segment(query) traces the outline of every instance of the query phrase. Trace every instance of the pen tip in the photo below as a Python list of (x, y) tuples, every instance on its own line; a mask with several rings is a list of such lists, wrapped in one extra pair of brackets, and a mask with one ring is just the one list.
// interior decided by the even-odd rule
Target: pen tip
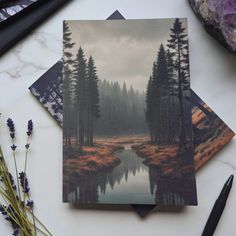
[(234, 177), (233, 173), (231, 176), (230, 174), (230, 178), (229, 176), (227, 183), (229, 184), (227, 185), (232, 184)]

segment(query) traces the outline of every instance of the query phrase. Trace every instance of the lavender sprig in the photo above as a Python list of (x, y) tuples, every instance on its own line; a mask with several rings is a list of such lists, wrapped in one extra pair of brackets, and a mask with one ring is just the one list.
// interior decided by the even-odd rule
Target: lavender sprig
[(12, 143), (11, 148), (13, 152), (14, 163), (15, 167), (15, 173), (17, 181), (18, 193), (20, 201), (21, 201), (21, 197), (20, 188), (18, 177), (18, 169), (17, 164), (15, 150), (16, 152), (17, 145), (16, 147), (14, 140), (15, 142), (15, 134), (16, 134), (14, 121), (10, 118), (8, 118), (7, 121), (7, 125), (9, 129), (11, 140), (12, 138)]
[[(9, 173), (7, 164), (6, 163), (0, 146), (0, 194), (2, 198), (5, 202), (6, 207), (0, 203), (0, 212), (4, 217), (8, 221), (11, 223), (13, 231), (12, 235), (19, 236), (36, 236), (38, 231), (47, 236), (53, 236), (44, 225), (34, 214), (34, 202), (30, 198), (30, 192), (29, 183), (26, 172), (27, 160), (28, 153), (30, 146), (30, 138), (33, 132), (33, 124), (32, 120), (28, 120), (26, 135), (27, 133), (27, 142), (25, 146), (25, 170), (19, 173), (17, 169), (16, 156), (16, 151), (17, 147), (15, 143), (15, 139), (16, 135), (14, 122), (10, 117), (7, 121), (7, 125), (9, 129), (10, 135), (12, 142), (11, 148), (13, 152), (16, 173), (17, 181), (17, 187), (13, 176)], [(20, 200), (21, 193), (24, 197), (24, 201)], [(19, 192), (17, 196), (17, 191)]]
[(23, 176), (21, 181), (23, 181), (24, 186), (22, 186), (23, 190), (25, 190), (24, 192), (24, 198), (23, 200), (25, 206), (25, 202), (26, 194), (30, 193), (29, 192), (25, 192), (27, 189), (26, 183), (27, 185), (28, 183), (28, 181), (26, 177), (27, 164), (28, 158), (28, 149), (30, 148), (30, 144), (29, 142), (31, 134), (32, 136), (33, 128), (33, 124), (32, 120), (29, 120), (27, 126), (27, 132), (26, 132), (28, 139), (27, 137), (27, 142), (25, 146), (26, 150), (25, 155), (25, 157), (24, 172), (20, 173), (20, 176)]
[[(32, 135), (33, 131), (33, 124), (32, 120), (29, 120), (28, 123), (27, 127), (27, 131), (26, 133), (28, 137), (27, 140), (27, 142), (25, 146), (26, 150), (25, 155), (25, 165), (23, 179), (24, 189), (23, 187), (24, 197), (23, 203), (30, 208), (32, 215), (33, 218), (34, 232), (36, 236), (36, 229), (35, 218), (33, 208), (33, 202), (30, 198), (29, 192), (30, 190), (28, 184), (28, 180), (26, 176), (27, 163), (28, 159), (28, 150), (30, 147), (30, 136)], [(27, 194), (28, 198), (27, 203), (25, 203), (26, 196)]]

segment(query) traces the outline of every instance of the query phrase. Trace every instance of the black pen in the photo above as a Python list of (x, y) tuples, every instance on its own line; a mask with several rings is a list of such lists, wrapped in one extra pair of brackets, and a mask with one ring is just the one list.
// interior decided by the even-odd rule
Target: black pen
[(212, 236), (214, 233), (221, 216), (225, 207), (227, 199), (229, 195), (232, 185), (234, 176), (232, 175), (231, 175), (226, 182), (221, 192), (214, 205), (206, 224), (202, 234), (202, 236)]

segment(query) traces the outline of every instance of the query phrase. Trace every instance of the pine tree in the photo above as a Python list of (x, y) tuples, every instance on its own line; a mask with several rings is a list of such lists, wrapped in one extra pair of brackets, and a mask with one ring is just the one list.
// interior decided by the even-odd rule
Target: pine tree
[(159, 140), (158, 141), (159, 144), (165, 144), (168, 136), (167, 130), (168, 130), (169, 115), (167, 110), (169, 106), (168, 101), (169, 96), (168, 92), (169, 86), (169, 77), (167, 61), (166, 53), (163, 45), (161, 44), (158, 54), (156, 65), (157, 66), (156, 71), (157, 77), (159, 82), (158, 89), (158, 94), (154, 96), (156, 96), (158, 113), (156, 115), (157, 122), (157, 126), (156, 135), (157, 135)]
[(163, 45), (161, 44), (157, 57), (156, 61), (153, 63), (152, 74), (150, 77), (147, 87), (146, 96), (146, 120), (149, 127), (151, 142), (155, 143), (159, 145), (164, 145), (173, 142), (173, 131), (172, 129), (173, 117), (176, 117), (174, 113), (174, 107), (171, 103), (170, 89), (171, 79), (172, 79), (169, 66), (168, 65), (168, 59), (167, 54)]
[(189, 76), (188, 71), (189, 67), (188, 62), (188, 45), (187, 36), (185, 32), (185, 28), (182, 26), (182, 22), (178, 19), (176, 19), (173, 25), (173, 28), (171, 28), (170, 38), (168, 41), (168, 48), (170, 49), (174, 63), (175, 69), (177, 74), (178, 86), (179, 113), (180, 134), (179, 137), (179, 151), (186, 150), (187, 148), (186, 125), (186, 121), (184, 113), (184, 107), (183, 103), (184, 95), (184, 90), (188, 90), (189, 88), (188, 80)]
[(63, 86), (63, 105), (64, 103), (63, 110), (63, 118), (65, 138), (65, 145), (71, 145), (71, 121), (70, 119), (71, 109), (72, 89), (71, 85), (72, 73), (71, 67), (73, 63), (72, 56), (73, 56), (70, 50), (74, 45), (75, 44), (71, 42), (71, 33), (67, 22), (65, 21), (64, 20), (63, 29), (63, 48), (64, 52), (63, 61), (64, 66), (63, 71), (64, 71)]
[(87, 135), (87, 145), (93, 145), (94, 125), (95, 119), (98, 119), (100, 116), (99, 98), (98, 83), (98, 79), (95, 65), (94, 60), (91, 55), (88, 60), (87, 71), (87, 77), (86, 94), (87, 100), (86, 98), (87, 104), (86, 103), (87, 109), (87, 115), (86, 119), (87, 123), (86, 131)]
[(72, 43), (71, 40), (72, 40), (71, 38), (71, 34), (72, 34), (69, 27), (67, 22), (65, 21), (64, 20), (63, 29), (63, 52), (64, 54), (63, 59), (63, 63), (66, 64), (72, 65), (73, 63), (72, 56), (73, 56), (71, 52), (70, 53), (70, 49), (72, 49), (75, 43)]
[(87, 103), (86, 98), (86, 88), (87, 66), (85, 57), (83, 49), (80, 47), (78, 51), (74, 65), (74, 88), (75, 94), (74, 98), (75, 102), (76, 124), (76, 139), (80, 138), (79, 139), (79, 143), (82, 147), (84, 144), (85, 132), (86, 118), (87, 120), (86, 113), (86, 107)]
[(150, 134), (151, 143), (155, 142), (154, 141), (153, 124), (152, 118), (153, 114), (152, 115), (153, 109), (153, 103), (152, 96), (153, 96), (152, 94), (153, 90), (152, 92), (152, 87), (153, 81), (152, 76), (150, 76), (147, 87), (146, 98), (146, 121), (148, 125)]

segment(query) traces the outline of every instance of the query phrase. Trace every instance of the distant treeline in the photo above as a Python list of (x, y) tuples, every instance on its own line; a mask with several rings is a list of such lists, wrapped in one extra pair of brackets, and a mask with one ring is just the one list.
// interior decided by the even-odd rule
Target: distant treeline
[(145, 122), (145, 93), (137, 90), (134, 90), (132, 86), (127, 87), (125, 82), (121, 85), (117, 82), (112, 82), (105, 80), (99, 80), (98, 85), (99, 89), (100, 103), (100, 111), (101, 117), (96, 121), (95, 130), (95, 135), (117, 135), (142, 134), (148, 131)]

